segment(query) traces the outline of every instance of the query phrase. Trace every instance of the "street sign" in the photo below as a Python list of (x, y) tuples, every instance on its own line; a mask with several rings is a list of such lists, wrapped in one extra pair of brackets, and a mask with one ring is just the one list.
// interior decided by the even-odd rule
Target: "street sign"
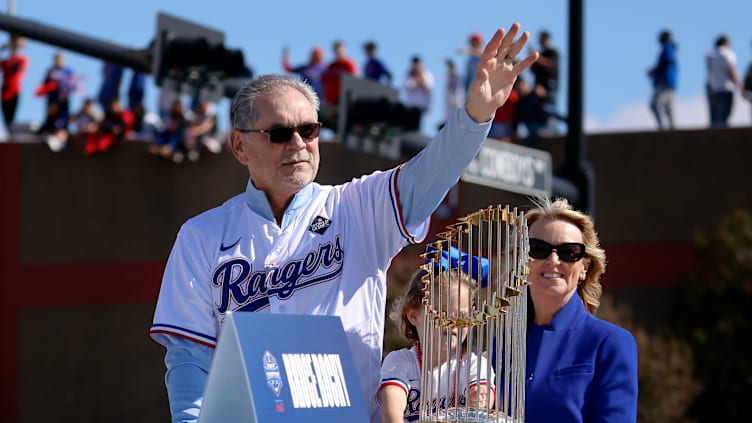
[(489, 138), (461, 176), (462, 181), (474, 183), (520, 194), (550, 196), (552, 184), (552, 163), (551, 156), (548, 152)]

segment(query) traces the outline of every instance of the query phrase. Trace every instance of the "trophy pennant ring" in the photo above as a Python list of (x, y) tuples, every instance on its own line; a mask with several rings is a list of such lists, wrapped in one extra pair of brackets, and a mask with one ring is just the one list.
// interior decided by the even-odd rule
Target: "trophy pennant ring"
[(423, 340), (418, 353), (421, 376), (420, 422), (524, 422), (526, 337), (527, 321), (528, 232), (523, 213), (506, 206), (492, 206), (460, 218), (437, 236), (438, 240), (428, 245), (423, 257), (424, 308)]

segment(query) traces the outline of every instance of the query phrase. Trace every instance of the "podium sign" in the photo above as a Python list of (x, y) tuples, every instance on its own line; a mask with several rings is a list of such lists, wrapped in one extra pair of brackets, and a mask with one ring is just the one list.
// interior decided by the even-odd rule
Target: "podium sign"
[(312, 421), (368, 422), (368, 416), (355, 367), (340, 319), (333, 316), (294, 315), (242, 312), (229, 313), (219, 337), (210, 371), (198, 423), (273, 423)]

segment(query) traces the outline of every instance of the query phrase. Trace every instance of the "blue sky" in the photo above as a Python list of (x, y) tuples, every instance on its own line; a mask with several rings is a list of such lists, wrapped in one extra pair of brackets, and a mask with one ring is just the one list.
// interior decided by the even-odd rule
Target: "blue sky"
[[(401, 84), (411, 56), (419, 54), (436, 79), (432, 110), (425, 119), (424, 132), (430, 135), (442, 117), (445, 76), (444, 60), (449, 57), (462, 64), (466, 58), (457, 53), (472, 32), (480, 32), (487, 40), (497, 27), (507, 27), (515, 20), (534, 35), (532, 45), (537, 47), (537, 33), (544, 28), (553, 34), (553, 43), (561, 53), (563, 90), (558, 109), (565, 112), (568, 47), (568, 0), (476, 0), (469, 2), (383, 0), (369, 3), (346, 0), (327, 0), (317, 4), (309, 1), (171, 0), (9, 0), (1, 9), (5, 11), (13, 4), (16, 16), (131, 48), (145, 48), (154, 35), (157, 13), (161, 11), (225, 32), (226, 47), (243, 49), (247, 63), (258, 73), (281, 72), (280, 53), (287, 46), (294, 64), (305, 61), (312, 45), (323, 46), (330, 60), (333, 40), (341, 39), (346, 43), (349, 55), (361, 66), (364, 60), (361, 45), (368, 40), (376, 40), (382, 57), (396, 76), (395, 84)], [(679, 128), (698, 128), (708, 125), (703, 90), (705, 77), (704, 56), (720, 33), (727, 33), (738, 59), (738, 71), (743, 74), (752, 59), (752, 0), (719, 0), (711, 3), (697, 0), (632, 0), (627, 2), (585, 1), (585, 127), (588, 132), (634, 131), (654, 129), (655, 125), (646, 105), (650, 95), (650, 87), (646, 72), (658, 55), (657, 35), (664, 28), (672, 31), (679, 46), (680, 75), (677, 96), (677, 120)], [(31, 61), (24, 85), (17, 121), (26, 122), (41, 121), (44, 102), (33, 95), (33, 90), (43, 77), (57, 48), (30, 40), (25, 50)], [(94, 97), (100, 85), (101, 61), (69, 51), (68, 64), (78, 73), (85, 76), (87, 92)], [(747, 126), (752, 124), (749, 102), (738, 97), (732, 117), (732, 126)], [(146, 106), (156, 108), (156, 88), (150, 86)], [(226, 119), (226, 100), (220, 107), (220, 117)], [(79, 97), (73, 100), (74, 108), (81, 102)]]

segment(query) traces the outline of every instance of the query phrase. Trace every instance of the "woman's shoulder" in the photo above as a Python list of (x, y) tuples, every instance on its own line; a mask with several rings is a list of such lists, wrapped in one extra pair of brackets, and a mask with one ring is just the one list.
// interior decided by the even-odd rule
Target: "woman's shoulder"
[(601, 318), (591, 314), (586, 318), (584, 324), (584, 329), (593, 336), (599, 338), (603, 342), (621, 347), (630, 346), (636, 346), (636, 342), (632, 333), (627, 329), (618, 324)]

